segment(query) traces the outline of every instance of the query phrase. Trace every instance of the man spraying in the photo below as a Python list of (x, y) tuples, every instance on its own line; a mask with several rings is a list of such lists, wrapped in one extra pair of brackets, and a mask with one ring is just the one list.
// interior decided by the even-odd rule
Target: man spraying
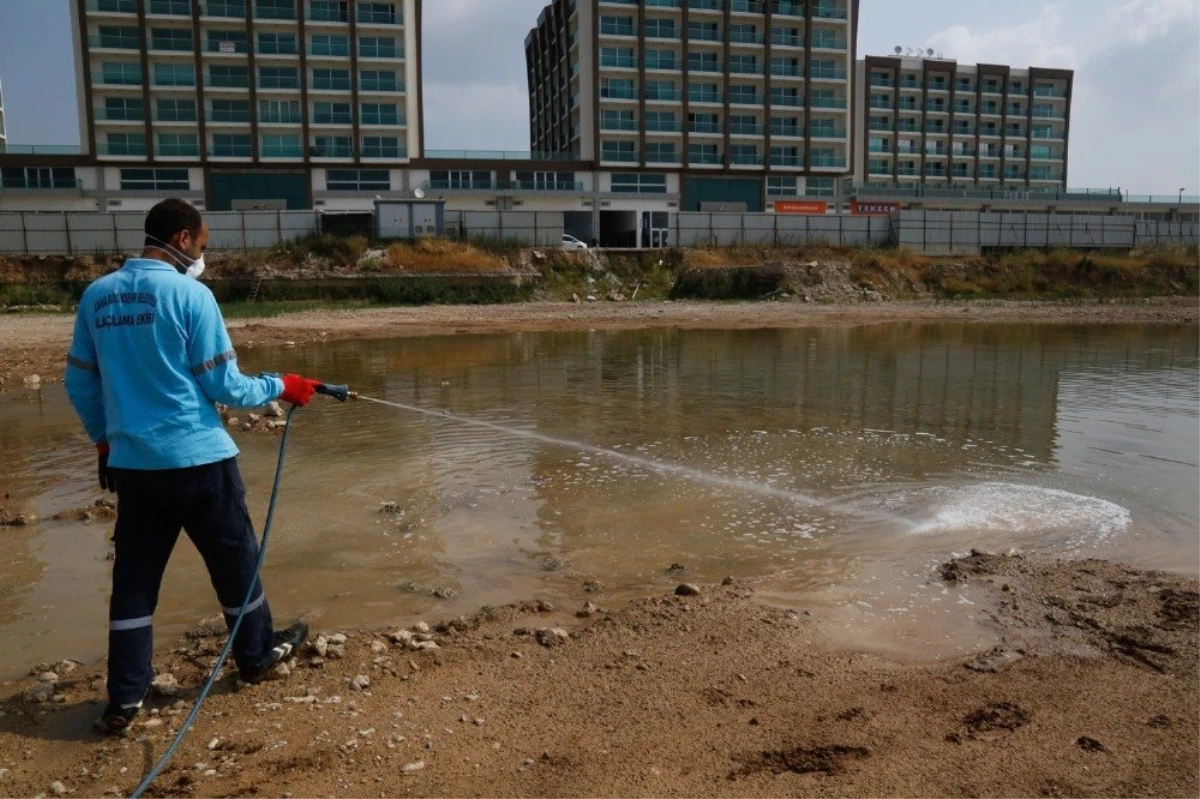
[[(278, 398), (301, 407), (307, 404), (320, 382), (295, 375), (250, 377), (242, 375), (213, 292), (199, 282), (209, 232), (199, 212), (186, 202), (172, 198), (156, 205), (146, 217), (143, 257), (128, 260), (121, 269), (90, 284), (80, 301), (64, 384), (74, 407), (97, 450), (100, 486), (119, 495), (109, 632), (108, 705), (97, 726), (106, 733), (122, 734), (139, 712), (152, 679), (152, 622), (164, 570), (182, 527), (203, 557), (228, 625), (232, 625), (256, 576), (257, 544), (236, 459), (238, 449), (226, 431), (214, 403), (240, 408), (258, 407)], [(232, 648), (241, 679), (258, 683), (305, 642), (309, 630), (302, 621), (275, 633), (263, 586), (256, 584)]]

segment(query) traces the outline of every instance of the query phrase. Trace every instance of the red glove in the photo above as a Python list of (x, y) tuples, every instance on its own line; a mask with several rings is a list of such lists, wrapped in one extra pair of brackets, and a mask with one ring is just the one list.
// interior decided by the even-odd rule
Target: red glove
[(304, 407), (310, 400), (314, 393), (317, 386), (321, 385), (321, 381), (309, 379), (296, 374), (287, 374), (282, 377), (284, 385), (284, 390), (280, 396), (282, 400), (298, 407)]

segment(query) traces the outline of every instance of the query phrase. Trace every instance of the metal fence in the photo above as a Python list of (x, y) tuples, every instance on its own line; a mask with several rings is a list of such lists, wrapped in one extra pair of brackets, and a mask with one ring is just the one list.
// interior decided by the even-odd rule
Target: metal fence
[(969, 255), (990, 248), (1134, 249), (1173, 246), (1196, 246), (1200, 237), (1200, 225), (1191, 221), (1144, 221), (1125, 216), (1065, 214), (950, 212), (928, 211), (902, 211), (892, 216), (895, 245), (926, 254)]
[(447, 236), (460, 239), (477, 238), (491, 239), (533, 246), (557, 246), (561, 244), (564, 231), (564, 214), (560, 212), (520, 211), (445, 211), (445, 232)]
[(886, 246), (893, 237), (888, 217), (829, 215), (794, 215), (754, 213), (682, 212), (674, 215), (672, 243), (683, 247), (706, 246), (797, 246), (820, 245), (855, 246)]
[[(0, 253), (38, 255), (104, 255), (141, 252), (144, 240), (145, 212), (0, 212)], [(203, 216), (210, 229), (209, 250), (216, 251), (265, 249), (319, 232), (319, 214), (314, 211), (247, 211), (243, 212), (209, 212)]]

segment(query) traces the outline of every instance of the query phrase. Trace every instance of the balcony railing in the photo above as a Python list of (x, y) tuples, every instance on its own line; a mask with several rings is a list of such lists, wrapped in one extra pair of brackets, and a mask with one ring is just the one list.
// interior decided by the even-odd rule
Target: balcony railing
[(202, 5), (201, 12), (202, 16), (221, 18), (245, 19), (247, 15), (246, 3), (238, 1), (228, 2), (222, 2), (222, 0), (211, 0)]
[(194, 123), (197, 121), (198, 111), (193, 107), (187, 107), (183, 108), (177, 108), (170, 110), (155, 110), (152, 115), (153, 120), (157, 122), (170, 123)]
[(348, 78), (338, 79), (318, 78), (314, 77), (310, 84), (310, 88), (319, 91), (349, 91), (351, 85)]
[(242, 124), (251, 122), (251, 115), (249, 110), (217, 110), (211, 109), (206, 112), (206, 121), (216, 123), (227, 123)]
[(122, 122), (145, 122), (145, 109), (114, 108), (96, 108), (94, 111), (94, 118), (99, 121)]
[(309, 48), (308, 55), (315, 57), (349, 57), (350, 53), (349, 43), (348, 40), (337, 44), (327, 43), (312, 43)]
[(314, 113), (313, 122), (319, 125), (348, 125), (352, 124), (352, 116), (350, 112), (340, 113), (319, 113)]
[(203, 51), (211, 53), (238, 54), (244, 54), (248, 51), (247, 43), (243, 41), (209, 40), (203, 44)]
[(804, 103), (804, 98), (798, 95), (783, 95), (771, 94), (771, 103), (773, 106), (790, 107), (801, 107)]
[(763, 165), (763, 156), (758, 153), (731, 153), (729, 159), (731, 164), (738, 165)]
[(719, 134), (723, 132), (721, 127), (718, 123), (704, 122), (691, 122), (689, 125), (689, 131), (693, 133), (710, 134)]
[(809, 165), (814, 168), (845, 168), (847, 163), (846, 158), (841, 156), (828, 156), (814, 155)]
[[(302, 158), (304, 153), (304, 149), (302, 145), (292, 145), (288, 144), (278, 145), (270, 145), (264, 144), (261, 148), (261, 158)], [(313, 155), (317, 157), (336, 157), (323, 152), (321, 148), (313, 147), (314, 151)], [(350, 157), (350, 148), (345, 148), (346, 157)]]
[(614, 68), (635, 69), (638, 65), (636, 57), (629, 55), (623, 55), (601, 54), (601, 67)]
[(634, 163), (638, 160), (636, 152), (606, 150), (602, 149), (601, 154), (601, 161), (607, 162), (626, 163)]
[(199, 145), (195, 142), (183, 143), (167, 144), (159, 143), (156, 148), (156, 155), (160, 157), (197, 157), (199, 154)]
[(578, 193), (584, 191), (584, 184), (580, 181), (571, 182), (567, 181), (559, 182), (529, 181), (472, 181), (468, 186), (456, 181), (431, 181), (425, 181), (422, 185), (426, 190), (449, 191), (520, 191), (543, 192), (565, 192)]
[(792, 138), (799, 138), (803, 135), (799, 126), (786, 126), (772, 125), (771, 130), (771, 135), (775, 137)]
[(846, 109), (846, 99), (834, 97), (812, 97), (810, 104), (812, 108), (837, 109)]
[(137, 35), (127, 36), (101, 35), (89, 35), (88, 40), (89, 48), (96, 49), (112, 49), (131, 50), (136, 51), (140, 49), (141, 37)]
[(844, 139), (848, 136), (846, 129), (832, 128), (813, 128), (809, 134), (810, 138), (823, 139)]
[(762, 124), (742, 123), (730, 123), (728, 132), (732, 135), (746, 135), (761, 136), (763, 132), (764, 128)]
[(108, 13), (116, 13), (137, 14), (137, 0), (88, 0), (86, 7), (89, 12)]
[(707, 152), (690, 152), (688, 158), (689, 164), (704, 164), (708, 165), (721, 164), (722, 160), (719, 153)]
[(847, 80), (847, 70), (839, 68), (826, 68), (814, 67), (810, 73), (810, 79)]
[(645, 120), (644, 126), (647, 132), (665, 132), (670, 133), (681, 132), (682, 128), (681, 123), (677, 120), (652, 120)]
[(679, 90), (659, 89), (652, 89), (648, 88), (644, 91), (645, 99), (650, 101), (673, 102), (677, 102), (681, 100), (681, 93)]
[(657, 150), (648, 150), (646, 159), (647, 163), (672, 164), (681, 163), (681, 157), (679, 152), (673, 149)]
[(619, 131), (634, 132), (639, 129), (636, 120), (628, 119), (602, 119), (600, 126), (601, 130), (606, 131)]
[(757, 106), (763, 104), (763, 96), (758, 94), (731, 94), (729, 98), (730, 105), (746, 105)]
[[(105, 156), (146, 156), (147, 150), (145, 143), (131, 143), (127, 144), (111, 143), (99, 143), (97, 146), (97, 154)], [(10, 147), (9, 152), (13, 152)]]
[(772, 44), (777, 46), (794, 47), (804, 47), (803, 37), (796, 35), (777, 33), (772, 33), (771, 38)]
[(813, 15), (815, 18), (844, 20), (848, 18), (847, 11), (841, 8), (834, 6), (826, 6), (816, 5), (813, 10)]
[(407, 157), (407, 149), (394, 145), (380, 145), (378, 146), (363, 146), (361, 153), (362, 158), (383, 159), (398, 159)]
[(617, 99), (632, 100), (637, 99), (636, 91), (631, 87), (618, 86), (620, 87), (602, 87), (600, 93), (601, 99)]
[(212, 157), (225, 158), (249, 158), (253, 156), (253, 144), (248, 143), (222, 144), (214, 144), (208, 148), (208, 155)]
[(357, 22), (366, 24), (387, 25), (393, 25), (397, 24), (397, 16), (393, 11), (359, 8), (357, 12)]
[(8, 144), (4, 152), (11, 155), (80, 155), (83, 151), (81, 145), (42, 145)]
[(688, 94), (690, 102), (699, 103), (722, 103), (722, 98), (720, 92), (716, 91), (690, 89)]
[(804, 163), (803, 157), (798, 155), (782, 155), (772, 154), (771, 159), (771, 166), (796, 167), (802, 167)]

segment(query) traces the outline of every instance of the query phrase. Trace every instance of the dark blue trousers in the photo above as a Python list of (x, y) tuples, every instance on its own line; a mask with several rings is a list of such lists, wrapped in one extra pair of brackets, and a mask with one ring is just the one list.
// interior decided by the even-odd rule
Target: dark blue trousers
[[(111, 702), (129, 707), (142, 700), (153, 678), (152, 661), (153, 648), (152, 621), (164, 572), (180, 530), (184, 529), (204, 560), (227, 622), (231, 626), (253, 580), (259, 548), (245, 500), (245, 491), (235, 458), (216, 463), (184, 469), (153, 471), (115, 469), (119, 502), (115, 534), (116, 551), (110, 612), (108, 691)], [(273, 632), (271, 615), (261, 584), (255, 581), (254, 592), (232, 649), (237, 666), (252, 670), (270, 660)]]

